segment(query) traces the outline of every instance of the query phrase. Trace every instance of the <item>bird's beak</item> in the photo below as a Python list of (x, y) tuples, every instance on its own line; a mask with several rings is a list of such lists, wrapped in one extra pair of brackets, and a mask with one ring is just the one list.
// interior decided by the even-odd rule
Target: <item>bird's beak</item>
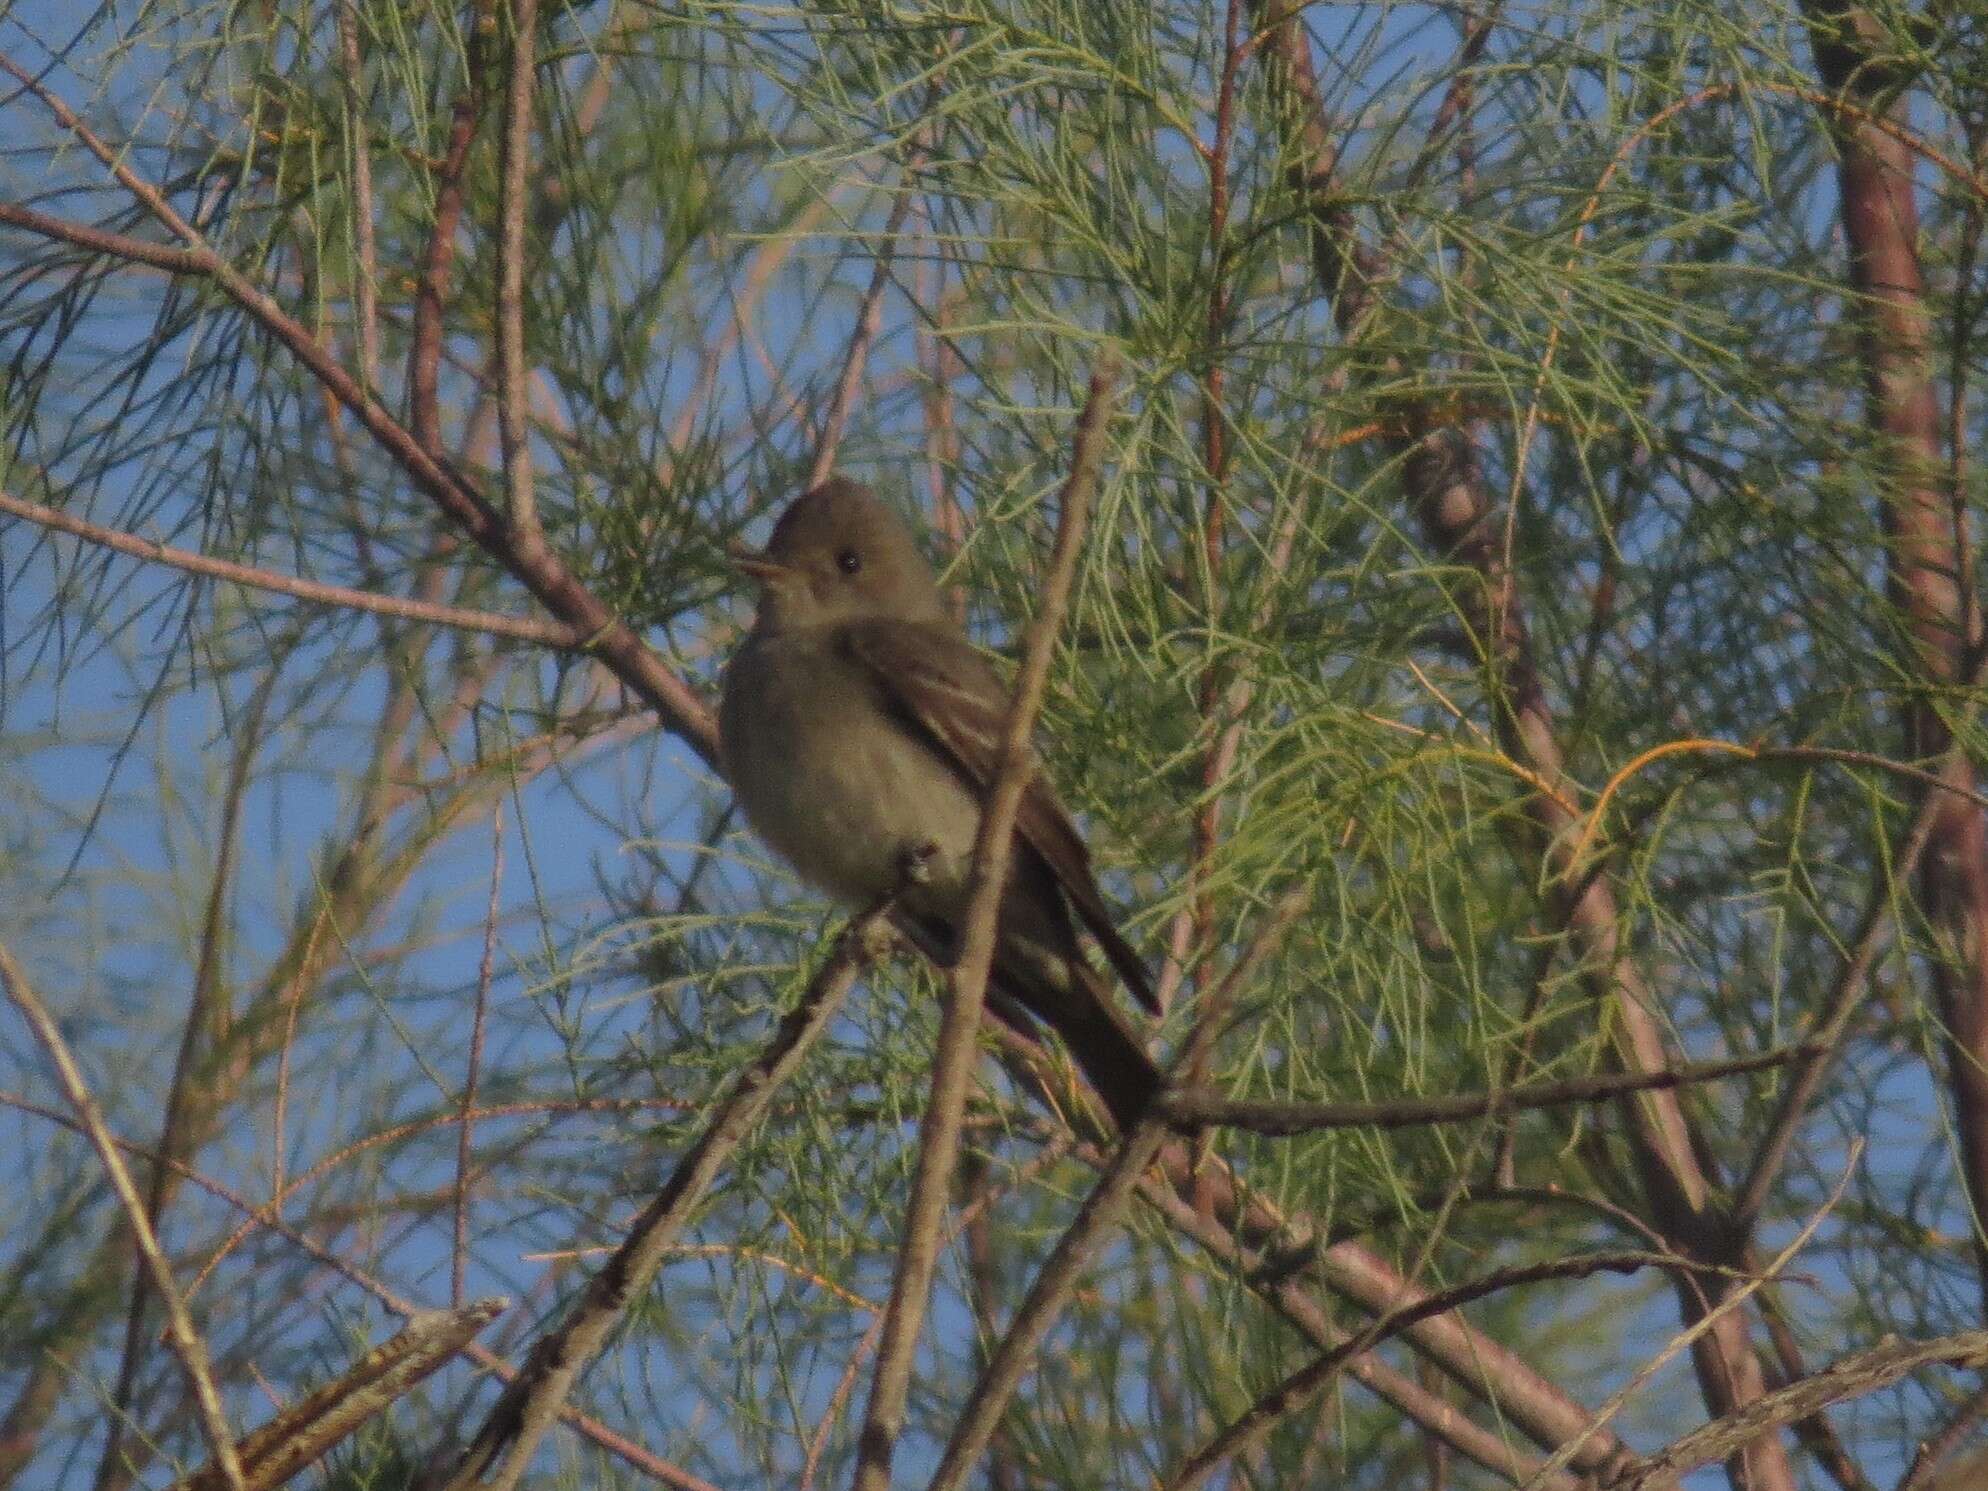
[(781, 579), (790, 573), (787, 567), (769, 559), (764, 553), (735, 540), (727, 546), (727, 554), (734, 568), (751, 579), (763, 584)]

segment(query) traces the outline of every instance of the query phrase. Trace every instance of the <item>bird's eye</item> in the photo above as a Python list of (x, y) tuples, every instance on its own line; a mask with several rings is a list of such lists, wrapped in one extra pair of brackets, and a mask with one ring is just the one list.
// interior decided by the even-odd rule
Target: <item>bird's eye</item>
[(859, 553), (852, 549), (845, 549), (838, 554), (837, 563), (842, 572), (852, 576), (861, 570), (863, 561)]

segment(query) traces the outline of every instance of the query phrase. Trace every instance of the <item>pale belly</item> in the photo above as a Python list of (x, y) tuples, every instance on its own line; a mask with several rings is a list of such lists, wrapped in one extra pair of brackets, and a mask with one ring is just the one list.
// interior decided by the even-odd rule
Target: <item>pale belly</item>
[(853, 664), (809, 650), (807, 667), (767, 667), (784, 645), (776, 640), (751, 643), (732, 661), (721, 722), (724, 756), (734, 790), (751, 826), (810, 884), (848, 904), (863, 904), (900, 887), (906, 856), (925, 851), (924, 886), (907, 897), (914, 907), (950, 917), (962, 903), (979, 813), (978, 800), (943, 760), (882, 713), (868, 693), (868, 679)]

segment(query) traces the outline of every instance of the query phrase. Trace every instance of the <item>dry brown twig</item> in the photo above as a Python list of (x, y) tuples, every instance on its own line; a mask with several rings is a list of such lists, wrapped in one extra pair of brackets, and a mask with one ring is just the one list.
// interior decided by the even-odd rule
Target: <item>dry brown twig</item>
[(409, 622), (426, 624), (531, 642), (563, 651), (583, 646), (585, 635), (565, 624), (453, 606), (411, 597), (389, 596), (278, 573), (178, 548), (82, 519), (61, 510), (0, 492), (0, 512), (117, 552), (194, 574), (276, 594)]
[(898, 189), (880, 243), (871, 278), (858, 311), (856, 322), (831, 401), (825, 414), (805, 485), (811, 489), (826, 480), (834, 467), (845, 429), (866, 368), (869, 352), (881, 324), (883, 292), (889, 283), (897, 239), (914, 200), (910, 180), (917, 168), (917, 150), (906, 172), (906, 181)]
[(245, 1491), (246, 1482), (204, 1344), (193, 1325), (167, 1259), (150, 1224), (146, 1206), (74, 1058), (54, 1019), (27, 981), (24, 972), (6, 947), (0, 944), (0, 980), (48, 1055), (62, 1090), (102, 1162), (127, 1217), (132, 1236), (166, 1312), (168, 1340), (190, 1383), (199, 1422), (220, 1476), (220, 1484), (232, 1491)]
[(503, 804), (500, 798), (492, 812), (490, 881), (470, 1040), (459, 1112), (453, 1204), (453, 1234), (451, 1258), (451, 1304), (460, 1309), (466, 1290), (474, 1115), (485, 1041), (490, 990), (493, 976), (500, 891), (503, 873)]
[(1107, 359), (1093, 373), (1074, 437), (1070, 470), (1061, 492), (1057, 541), (1038, 613), (1029, 630), (998, 762), (976, 836), (959, 957), (951, 976), (912, 1189), (852, 1485), (859, 1491), (886, 1491), (909, 1386), (911, 1369), (937, 1263), (943, 1219), (957, 1162), (961, 1123), (977, 1050), (987, 980), (994, 955), (997, 912), (1006, 883), (1012, 827), (1034, 767), (1030, 736), (1047, 680), (1050, 657), (1071, 590), (1104, 451), (1104, 429), (1116, 376), (1116, 363)]

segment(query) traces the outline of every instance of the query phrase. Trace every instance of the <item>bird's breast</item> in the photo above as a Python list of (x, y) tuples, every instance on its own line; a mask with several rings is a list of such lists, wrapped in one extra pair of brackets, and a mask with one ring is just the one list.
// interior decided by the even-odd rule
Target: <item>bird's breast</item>
[(724, 761), (735, 792), (752, 827), (810, 883), (847, 904), (865, 903), (898, 886), (907, 854), (931, 846), (926, 885), (913, 899), (947, 915), (963, 897), (980, 804), (959, 776), (931, 746), (883, 709), (868, 673), (834, 649), (828, 638), (750, 638), (727, 669), (720, 719)]

